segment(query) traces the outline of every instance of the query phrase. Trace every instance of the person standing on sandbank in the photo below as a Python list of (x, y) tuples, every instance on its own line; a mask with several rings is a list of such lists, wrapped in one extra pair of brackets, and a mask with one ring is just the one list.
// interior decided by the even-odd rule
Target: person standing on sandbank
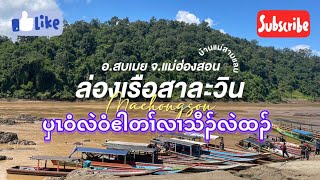
[(305, 156), (308, 161), (309, 159), (309, 155), (311, 151), (311, 146), (306, 142), (304, 143), (305, 149)]
[(301, 141), (301, 146), (300, 144), (301, 152), (301, 159), (302, 161), (305, 157), (305, 152), (306, 148), (304, 144), (304, 141)]
[(316, 139), (316, 148), (315, 155), (320, 155), (320, 143), (319, 139)]
[(224, 141), (222, 137), (221, 139), (220, 146), (220, 150), (224, 150)]
[(283, 142), (283, 146), (282, 144), (281, 148), (283, 156), (284, 158), (285, 156), (284, 157), (285, 153), (289, 159), (289, 156), (287, 150), (286, 142)]

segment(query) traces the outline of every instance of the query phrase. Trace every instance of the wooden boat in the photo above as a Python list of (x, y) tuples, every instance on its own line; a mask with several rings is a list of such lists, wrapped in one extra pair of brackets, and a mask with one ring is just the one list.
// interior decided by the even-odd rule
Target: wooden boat
[[(286, 142), (287, 149), (288, 153), (295, 154), (293, 155), (300, 156), (301, 154), (301, 150), (300, 146), (295, 144)], [(283, 142), (273, 142), (274, 146), (278, 148), (279, 150), (283, 144)], [(315, 151), (315, 147), (312, 147), (311, 150), (314, 151)]]
[(185, 171), (193, 167), (195, 165), (188, 165), (172, 164), (164, 164), (166, 168), (165, 168), (154, 173), (154, 174), (159, 175), (171, 174), (178, 173)]
[(253, 167), (258, 165), (259, 164), (248, 163), (244, 163), (230, 162), (226, 162), (225, 165), (238, 165), (235, 167), (231, 169), (234, 170), (242, 170)]
[[(273, 128), (274, 129), (276, 130), (277, 127), (279, 127), (283, 130), (289, 132), (293, 130), (294, 129), (302, 130), (302, 131), (311, 133), (314, 139), (320, 139), (320, 131), (319, 131), (313, 128), (315, 127), (319, 127), (320, 125), (313, 124), (301, 122), (294, 121), (286, 119), (278, 118), (279, 119), (274, 119)], [(305, 128), (308, 127), (310, 128)]]
[(208, 160), (202, 159), (198, 157), (195, 157), (183, 154), (175, 153), (175, 155), (168, 156), (161, 156), (157, 159), (160, 159), (163, 163), (180, 164), (187, 164), (185, 165), (192, 164), (222, 164), (226, 161), (224, 160), (213, 160), (215, 159)]
[(190, 171), (197, 172), (213, 171), (216, 170), (228, 170), (236, 168), (240, 165), (236, 164), (232, 164), (230, 165), (200, 165), (192, 166), (194, 167), (190, 168)]
[(207, 151), (211, 152), (209, 153), (212, 154), (226, 156), (236, 157), (241, 158), (247, 158), (258, 159), (259, 157), (258, 158), (259, 154), (257, 153), (239, 153), (224, 151), (220, 151), (211, 149)]
[(249, 152), (237, 150), (229, 148), (226, 148), (223, 150), (220, 149), (215, 147), (209, 146), (210, 147), (205, 147), (201, 148), (205, 151), (208, 151), (213, 153), (218, 154), (230, 156), (236, 157), (247, 158), (259, 158), (263, 155), (261, 153), (255, 152)]
[(202, 156), (201, 154), (201, 158), (203, 158), (209, 160), (213, 159), (216, 160), (223, 160), (227, 161), (240, 162), (252, 162), (256, 160), (257, 159), (247, 158), (241, 158), (228, 156), (224, 156), (212, 154), (207, 155), (203, 154)]
[(90, 170), (94, 173), (97, 173), (110, 175), (122, 177), (137, 176), (148, 175), (156, 172), (160, 170), (160, 169), (153, 170), (137, 169), (109, 169), (107, 168), (103, 169), (99, 168), (101, 169), (96, 169)]
[(253, 151), (247, 152), (249, 151), (236, 150), (238, 149), (225, 148), (226, 151), (230, 152), (243, 153), (247, 153), (251, 154), (252, 153), (256, 153), (261, 157), (262, 155), (262, 157), (267, 155), (271, 153), (264, 153)]
[(181, 172), (192, 167), (193, 166), (182, 164), (155, 164), (145, 163), (135, 162), (135, 164), (134, 165), (126, 164), (113, 163), (101, 162), (96, 162), (94, 161), (90, 163), (94, 167), (102, 167), (113, 168), (118, 169), (116, 168), (125, 169), (134, 169), (153, 170), (159, 170), (153, 173), (156, 174), (170, 174), (174, 173)]
[[(271, 152), (280, 156), (282, 156), (282, 150), (281, 150), (277, 148), (270, 148), (266, 149), (270, 152)], [(297, 154), (293, 154), (289, 152), (288, 153), (289, 157), (292, 159), (296, 159), (300, 158)]]
[(169, 164), (173, 164), (190, 165), (195, 165), (199, 164), (208, 165), (214, 165), (223, 164), (226, 162), (224, 161), (211, 159), (209, 160), (195, 160), (191, 161), (177, 160), (172, 159), (170, 160), (166, 160), (162, 162)]
[(194, 158), (191, 160), (197, 160), (207, 162), (206, 164), (222, 164), (228, 160), (222, 159), (216, 159), (212, 158), (208, 159), (207, 157), (203, 157), (202, 154), (200, 157), (196, 157), (180, 153), (172, 151), (169, 151), (174, 154), (175, 154), (180, 157), (185, 158)]
[(308, 142), (310, 144), (315, 145), (315, 139), (319, 136), (316, 136), (311, 132), (298, 129), (295, 129), (288, 127), (274, 125), (273, 128), (281, 134), (297, 140), (302, 141)]
[(6, 170), (8, 174), (13, 174), (26, 175), (41, 176), (45, 176), (62, 177), (69, 175), (67, 174), (74, 170), (75, 169), (66, 169), (48, 168), (40, 168), (28, 166), (15, 166)]
[[(286, 142), (286, 145), (287, 147), (300, 148), (300, 145), (294, 144), (295, 143)], [(283, 145), (283, 142), (276, 141), (274, 142), (273, 143), (280, 146), (281, 145)]]
[[(70, 172), (76, 169), (73, 168), (69, 169), (64, 166), (62, 167), (64, 168), (60, 168), (60, 164), (59, 162), (73, 162), (79, 160), (76, 158), (63, 157), (47, 156), (32, 156), (30, 159), (39, 161), (37, 167), (27, 166), (15, 166), (8, 169), (7, 168), (7, 173), (10, 174), (32, 175), (37, 176), (49, 176), (60, 177), (65, 176)], [(48, 168), (47, 165), (47, 161), (49, 160), (55, 160), (59, 161), (56, 168)], [(40, 167), (40, 162), (41, 160), (45, 161), (45, 163), (44, 167)]]
[[(286, 161), (290, 159), (296, 159), (294, 158), (283, 158), (281, 153), (281, 156), (280, 154), (276, 152), (272, 152), (268, 147), (270, 146), (270, 142), (266, 141), (267, 142), (259, 142), (254, 139), (250, 137), (245, 139), (244, 139), (240, 141), (236, 144), (235, 145), (240, 148), (246, 150), (250, 152), (257, 152), (268, 153), (271, 155), (267, 157), (269, 160), (278, 162), (281, 161)], [(252, 147), (248, 147), (247, 145), (244, 144), (249, 144), (250, 142), (251, 146)]]

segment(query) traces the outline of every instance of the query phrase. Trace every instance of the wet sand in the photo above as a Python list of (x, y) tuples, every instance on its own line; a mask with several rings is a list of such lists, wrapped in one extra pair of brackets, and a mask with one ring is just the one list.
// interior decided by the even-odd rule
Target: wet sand
[[(81, 134), (77, 133), (69, 134), (53, 134), (53, 139), (49, 144), (43, 141), (44, 134), (41, 128), (41, 122), (37, 122), (33, 124), (0, 125), (0, 131), (13, 132), (18, 134), (19, 139), (23, 139), (35, 141), (37, 145), (33, 146), (11, 145), (1, 144), (0, 149), (9, 148), (35, 148), (35, 150), (20, 150), (0, 151), (0, 155), (4, 155), (15, 158), (12, 160), (0, 161), (0, 179), (16, 180), (24, 179), (28, 180), (35, 179), (43, 179), (43, 177), (37, 177), (14, 175), (7, 175), (5, 170), (11, 166), (20, 165), (31, 165), (36, 166), (37, 162), (28, 159), (28, 157), (35, 155), (53, 155), (68, 156), (74, 147), (74, 142), (83, 142), (84, 146), (97, 147), (102, 147), (101, 145), (106, 139), (124, 141), (143, 142), (148, 143), (151, 138), (157, 136), (157, 134), (149, 134), (108, 133), (104, 134), (99, 133), (89, 134)], [(64, 118), (65, 114), (70, 112), (74, 114), (76, 119), (86, 117), (88, 112), (92, 111), (97, 114), (105, 112), (106, 102), (49, 102), (27, 101), (13, 101), (15, 102), (0, 101), (0, 113), (1, 117), (14, 117), (20, 114), (31, 114), (39, 117), (50, 118)], [(216, 104), (217, 119), (222, 118), (228, 118), (228, 112), (232, 111), (237, 114), (237, 119), (253, 117), (258, 118), (261, 110), (268, 110), (271, 112), (269, 119), (282, 118), (295, 120), (309, 123), (320, 124), (320, 117), (298, 117), (293, 115), (298, 112), (309, 113), (319, 113), (320, 103), (312, 103), (298, 102), (300, 103), (288, 104), (249, 103), (211, 103), (212, 106)], [(249, 136), (246, 134), (224, 134), (226, 147), (234, 147), (234, 144), (240, 139)], [(137, 117), (145, 117), (148, 111), (136, 110), (131, 110), (129, 113), (130, 118)], [(156, 117), (171, 118), (176, 117), (177, 113), (172, 111), (169, 112), (159, 111)], [(113, 118), (116, 110), (116, 106), (112, 104), (108, 117)], [(82, 141), (90, 138), (90, 142), (84, 142)]]

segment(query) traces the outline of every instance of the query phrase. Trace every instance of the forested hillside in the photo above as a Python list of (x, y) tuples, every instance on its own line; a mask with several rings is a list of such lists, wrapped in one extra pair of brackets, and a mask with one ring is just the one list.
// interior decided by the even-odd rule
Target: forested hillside
[[(219, 76), (229, 76), (233, 80), (246, 82), (243, 101), (280, 101), (286, 98), (303, 98), (315, 100), (320, 98), (320, 58), (312, 55), (309, 51), (295, 52), (289, 49), (276, 49), (272, 47), (260, 47), (256, 41), (250, 41), (234, 37), (209, 28), (205, 22), (197, 26), (169, 20), (157, 20), (153, 18), (148, 22), (131, 22), (127, 19), (119, 19), (115, 17), (108, 21), (102, 23), (95, 19), (90, 22), (79, 21), (72, 24), (65, 24), (64, 32), (61, 36), (50, 38), (40, 37), (19, 37), (17, 42), (13, 42), (5, 37), (0, 37), (0, 98), (8, 98), (70, 100), (76, 100), (75, 93), (80, 82), (87, 80), (90, 73), (95, 75), (94, 81), (106, 81), (109, 85), (116, 81), (127, 81), (137, 72), (118, 72), (110, 73), (101, 71), (101, 65), (106, 62), (113, 64), (120, 61), (125, 62), (169, 62), (177, 59), (178, 61), (183, 59), (187, 62), (221, 62), (220, 72), (150, 72), (145, 72), (144, 81), (154, 81), (159, 83), (169, 80), (185, 81), (190, 83), (196, 80), (215, 83)], [(228, 56), (220, 52), (210, 52), (201, 57), (198, 53), (198, 49), (215, 44), (223, 44), (231, 49), (237, 57), (241, 71), (237, 74), (231, 72), (232, 65)], [(177, 94), (172, 100), (177, 100)], [(208, 97), (206, 100), (215, 100)]]

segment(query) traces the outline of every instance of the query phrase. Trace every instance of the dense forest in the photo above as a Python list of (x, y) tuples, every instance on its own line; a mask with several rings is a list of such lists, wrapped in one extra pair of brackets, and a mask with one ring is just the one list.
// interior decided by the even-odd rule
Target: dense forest
[[(193, 25), (171, 20), (158, 20), (153, 18), (148, 22), (141, 21), (131, 22), (126, 18), (122, 20), (114, 16), (111, 20), (104, 22), (95, 19), (90, 22), (78, 21), (72, 24), (65, 23), (63, 35), (51, 38), (43, 37), (18, 37), (17, 42), (12, 42), (8, 37), (0, 36), (0, 98), (14, 98), (48, 100), (76, 100), (75, 93), (80, 82), (88, 80), (89, 74), (95, 74), (95, 81), (104, 81), (111, 85), (116, 81), (128, 81), (137, 72), (118, 72), (110, 73), (101, 71), (101, 65), (106, 62), (113, 64), (120, 61), (125, 62), (139, 62), (158, 63), (184, 59), (187, 62), (221, 62), (220, 72), (159, 72), (145, 71), (144, 81), (162, 82), (171, 80), (184, 81), (189, 84), (197, 80), (205, 82), (209, 81), (213, 83), (221, 76), (229, 76), (233, 81), (246, 82), (243, 101), (282, 101), (289, 98), (302, 98), (310, 100), (320, 100), (320, 57), (314, 56), (309, 50), (303, 50), (296, 52), (289, 49), (276, 49), (272, 47), (263, 47), (258, 45), (257, 40), (250, 41), (225, 34), (211, 28), (204, 22), (199, 25)], [(238, 59), (240, 70), (238, 74), (232, 73), (232, 65), (228, 56), (218, 51), (207, 53), (202, 57), (198, 54), (198, 49), (214, 44), (223, 44), (231, 49)], [(171, 100), (178, 100), (177, 92)], [(215, 100), (206, 96), (207, 101)], [(229, 100), (227, 97), (221, 100)]]

